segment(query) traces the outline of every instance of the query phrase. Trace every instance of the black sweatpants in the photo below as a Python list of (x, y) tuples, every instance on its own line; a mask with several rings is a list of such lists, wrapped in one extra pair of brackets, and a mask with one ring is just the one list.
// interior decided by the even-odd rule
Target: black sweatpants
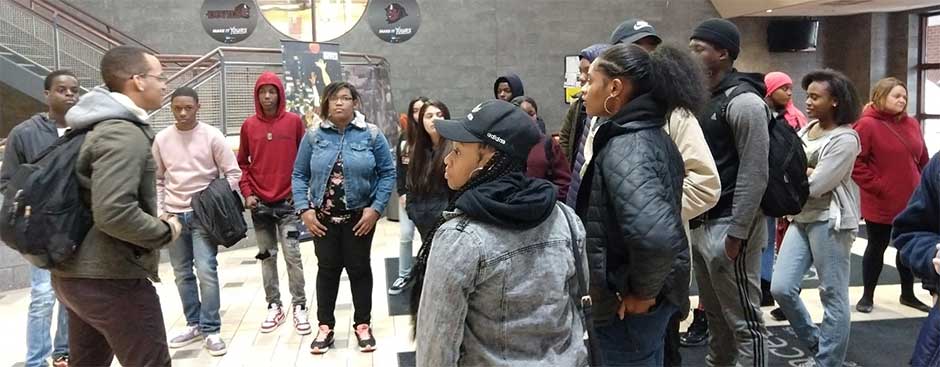
[(334, 314), (342, 270), (345, 268), (349, 278), (354, 308), (354, 325), (369, 324), (371, 320), (373, 277), (370, 261), (371, 245), (375, 230), (363, 237), (356, 236), (353, 228), (361, 217), (361, 213), (350, 218), (348, 222), (341, 224), (332, 224), (327, 221), (323, 222), (327, 229), (325, 237), (314, 237), (315, 253), (318, 259), (318, 269), (316, 278), (317, 314), (319, 325), (326, 325), (332, 329), (336, 322)]
[[(890, 237), (892, 229), (892, 225), (867, 222), (868, 244), (863, 257), (863, 273), (864, 293), (863, 297), (872, 299), (884, 264), (884, 253), (890, 242)], [(896, 263), (900, 278), (903, 297), (914, 297), (913, 288), (914, 277), (910, 268), (902, 264), (900, 260), (900, 251), (896, 258)]]

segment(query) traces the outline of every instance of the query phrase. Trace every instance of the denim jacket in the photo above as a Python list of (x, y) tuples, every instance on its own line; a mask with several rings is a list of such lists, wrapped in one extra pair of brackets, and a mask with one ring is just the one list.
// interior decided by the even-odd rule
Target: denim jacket
[(324, 120), (316, 127), (308, 130), (299, 148), (292, 175), (292, 189), (294, 205), (297, 210), (322, 207), (327, 183), (338, 154), (342, 152), (343, 161), (344, 185), (347, 209), (353, 210), (371, 207), (382, 215), (389, 200), (396, 177), (395, 163), (392, 157), (387, 140), (375, 125), (366, 122), (364, 116), (357, 111), (354, 118), (342, 134), (331, 121)]
[(575, 276), (575, 258), (571, 250), (571, 229), (562, 210), (566, 210), (576, 225), (576, 245), (580, 248), (582, 268), (587, 270), (587, 260), (584, 249), (584, 229), (573, 210), (563, 205), (558, 205), (546, 220), (532, 229), (520, 230), (496, 226), (469, 219), (459, 211), (443, 213), (447, 220), (436, 233), (428, 262), (418, 315), (416, 361), (418, 366), (587, 366), (587, 350), (582, 339), (585, 332), (580, 311), (573, 299), (578, 286)]

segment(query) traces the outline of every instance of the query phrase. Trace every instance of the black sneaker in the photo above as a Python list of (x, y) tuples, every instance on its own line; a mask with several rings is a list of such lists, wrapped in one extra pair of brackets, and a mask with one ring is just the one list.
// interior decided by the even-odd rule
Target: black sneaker
[(326, 325), (320, 325), (318, 333), (315, 339), (311, 344), (310, 348), (312, 354), (317, 355), (326, 353), (334, 343), (334, 332)]
[(684, 347), (693, 347), (707, 345), (709, 336), (707, 320), (704, 311), (696, 309), (693, 312), (693, 321), (687, 330), (680, 338), (680, 345)]
[(771, 283), (762, 279), (761, 282), (761, 291), (762, 295), (761, 300), (761, 307), (767, 307), (775, 305), (775, 301), (770, 291), (770, 287)]
[(865, 297), (864, 297), (857, 303), (856, 308), (857, 311), (863, 313), (871, 313), (873, 309), (873, 300)]
[(771, 311), (770, 314), (773, 319), (777, 321), (786, 321), (787, 319), (786, 315), (784, 313), (781, 308), (778, 307)]
[(395, 280), (390, 288), (389, 287), (388, 294), (391, 295), (397, 295), (401, 294), (404, 289), (407, 288), (410, 282), (410, 276), (400, 276)]
[(361, 352), (367, 353), (372, 352), (376, 350), (376, 341), (372, 333), (371, 327), (367, 324), (360, 324), (355, 327), (355, 334), (358, 341), (358, 346)]

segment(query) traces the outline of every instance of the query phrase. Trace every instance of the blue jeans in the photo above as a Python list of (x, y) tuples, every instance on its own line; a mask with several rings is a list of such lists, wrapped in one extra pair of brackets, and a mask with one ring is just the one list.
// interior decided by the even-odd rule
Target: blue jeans
[(772, 280), (775, 250), (776, 248), (775, 243), (776, 226), (777, 218), (769, 217), (767, 219), (767, 244), (763, 251), (761, 261), (761, 279), (768, 282)]
[(409, 218), (404, 205), (399, 200), (399, 212), (400, 238), (399, 274), (399, 277), (403, 277), (410, 274), (413, 263), (413, 255), (412, 244), (415, 231), (415, 223)]
[[(796, 335), (815, 356), (816, 363), (822, 366), (841, 366), (846, 356), (850, 326), (850, 304), (848, 299), (851, 247), (856, 235), (854, 231), (833, 231), (827, 221), (809, 223), (792, 223), (786, 232), (776, 264), (774, 277), (771, 287), (772, 294), (789, 321)], [(817, 327), (813, 322), (800, 297), (800, 286), (804, 276), (812, 264), (816, 266), (820, 282), (819, 290), (821, 302), (824, 308), (824, 315), (821, 325)]]
[(29, 305), (27, 325), (27, 351), (25, 363), (25, 367), (42, 366), (47, 366), (46, 359), (52, 356), (69, 355), (68, 340), (68, 322), (67, 309), (63, 304), (59, 304), (58, 316), (53, 346), (53, 341), (50, 335), (54, 307), (56, 303), (56, 296), (51, 284), (51, 275), (49, 271), (30, 265), (31, 277), (31, 300)]
[[(193, 211), (176, 215), (183, 226), (183, 230), (178, 240), (169, 247), (170, 261), (174, 271), (175, 280), (182, 303), (187, 326), (199, 326), (201, 331), (205, 334), (218, 333), (221, 326), (220, 309), (220, 294), (217, 270), (217, 258), (218, 248), (210, 243), (205, 233), (194, 225)], [(193, 271), (194, 265), (196, 270), (195, 276)]]
[(615, 316), (611, 323), (595, 327), (595, 333), (602, 355), (600, 359), (604, 366), (646, 366), (659, 367), (663, 366), (665, 334), (667, 325), (672, 315), (677, 311), (678, 307), (666, 301), (662, 301), (646, 314), (627, 316), (622, 320)]

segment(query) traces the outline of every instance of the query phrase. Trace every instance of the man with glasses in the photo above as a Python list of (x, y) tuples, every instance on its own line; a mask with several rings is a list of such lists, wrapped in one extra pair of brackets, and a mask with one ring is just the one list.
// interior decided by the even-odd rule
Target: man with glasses
[(100, 71), (107, 88), (94, 88), (67, 112), (65, 120), (73, 130), (94, 129), (86, 133), (77, 158), (75, 170), (84, 202), (91, 210), (95, 222), (74, 254), (52, 270), (52, 284), (59, 299), (69, 309), (70, 364), (80, 366), (110, 366), (115, 355), (123, 366), (171, 366), (159, 297), (151, 281), (158, 281), (159, 250), (177, 239), (182, 229), (176, 216), (157, 216), (154, 161), (151, 151), (152, 128), (147, 121), (149, 111), (161, 107), (166, 85), (162, 78), (162, 67), (157, 58), (136, 47), (120, 46), (110, 50), (101, 58)]
[(299, 243), (299, 221), (292, 204), (291, 177), (298, 147), (305, 134), (305, 127), (298, 115), (286, 111), (285, 92), (280, 78), (272, 72), (263, 72), (256, 81), (254, 98), (256, 114), (247, 118), (241, 128), (240, 143), (237, 160), (243, 174), (240, 181), (240, 189), (251, 212), (258, 248), (257, 259), (261, 261), (262, 277), (268, 308), (268, 313), (261, 326), (261, 333), (269, 333), (278, 328), (286, 319), (279, 290), (277, 263), (278, 242), (286, 264), (295, 331), (301, 335), (310, 334), (312, 329), (309, 323), (304, 289), (305, 283)]

